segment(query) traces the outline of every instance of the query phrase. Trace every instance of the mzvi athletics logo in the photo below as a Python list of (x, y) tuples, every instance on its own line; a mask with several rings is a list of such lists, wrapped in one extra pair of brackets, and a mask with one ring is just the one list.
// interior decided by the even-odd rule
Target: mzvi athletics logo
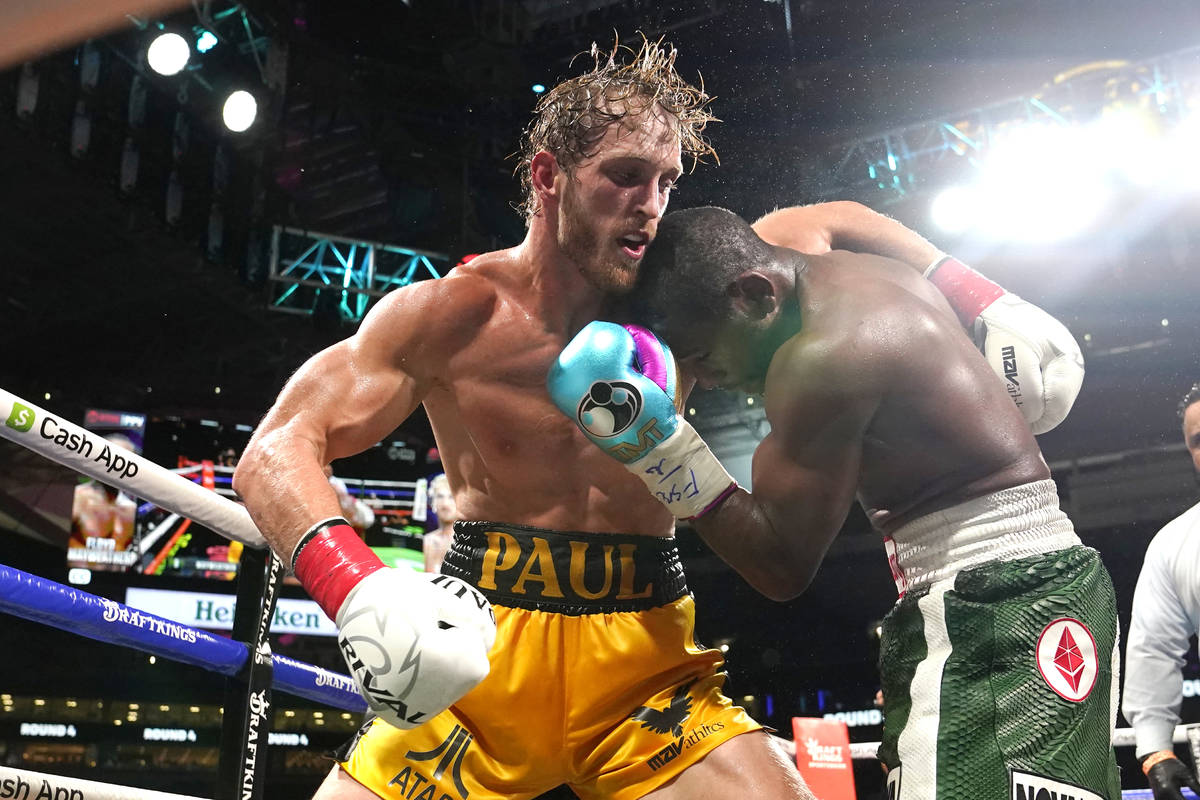
[(1087, 698), (1095, 684), (1099, 669), (1095, 640), (1086, 626), (1078, 620), (1071, 618), (1060, 618), (1049, 623), (1040, 634), (1036, 649), (1036, 661), (1038, 670), (1049, 687), (1062, 698), (1072, 702), (1080, 702)]
[(723, 722), (706, 723), (685, 731), (685, 724), (690, 717), (692, 701), (688, 694), (694, 681), (678, 687), (665, 708), (660, 709), (652, 706), (639, 706), (628, 718), (641, 722), (641, 727), (658, 734), (674, 736), (675, 740), (655, 753), (646, 763), (653, 773), (673, 761), (685, 750), (689, 749), (713, 733), (724, 729)]
[(1004, 376), (1007, 382), (1007, 391), (1018, 407), (1023, 406), (1023, 397), (1018, 376), (1018, 364), (1014, 346), (1008, 345), (1001, 348), (1001, 357)]

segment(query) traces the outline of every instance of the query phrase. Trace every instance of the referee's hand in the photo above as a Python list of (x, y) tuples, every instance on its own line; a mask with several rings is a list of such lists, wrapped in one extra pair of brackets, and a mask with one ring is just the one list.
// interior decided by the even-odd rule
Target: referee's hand
[(1142, 766), (1155, 800), (1185, 800), (1181, 790), (1185, 786), (1200, 797), (1200, 784), (1185, 764), (1170, 751), (1158, 751), (1141, 758)]

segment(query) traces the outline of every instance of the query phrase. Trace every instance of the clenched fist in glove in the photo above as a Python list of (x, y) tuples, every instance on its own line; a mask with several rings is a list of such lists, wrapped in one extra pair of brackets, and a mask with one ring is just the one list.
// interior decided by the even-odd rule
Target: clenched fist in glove
[(488, 653), (495, 640), (495, 618), (489, 603), (477, 590), (454, 577), (386, 567), (343, 518), (335, 518), (316, 524), (299, 542), (292, 556), (293, 571), (307, 591), (338, 626), (338, 644), (359, 689), (375, 714), (398, 728), (415, 728), (450, 706), (485, 678), (489, 670)]
[(1064, 325), (1041, 309), (1010, 293), (955, 259), (943, 255), (924, 274), (944, 295), (966, 329), (973, 332), (975, 340), (996, 373), (1004, 380), (1009, 393), (1035, 434), (1047, 433), (1065, 419), (1081, 388), (1084, 375), (1083, 357), (1077, 342)]
[(552, 400), (565, 415), (572, 418), (589, 439), (645, 482), (650, 491), (680, 519), (697, 518), (721, 503), (738, 486), (691, 425), (678, 414), (679, 396), (674, 358), (667, 346), (645, 327), (594, 321), (585, 326), (563, 350), (549, 372), (547, 384)]

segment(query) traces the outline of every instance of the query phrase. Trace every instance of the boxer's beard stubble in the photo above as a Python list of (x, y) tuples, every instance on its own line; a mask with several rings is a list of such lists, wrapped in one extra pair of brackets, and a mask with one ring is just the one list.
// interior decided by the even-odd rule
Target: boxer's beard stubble
[(609, 255), (601, 234), (576, 202), (574, 191), (569, 190), (564, 193), (560, 214), (559, 246), (565, 255), (577, 264), (581, 275), (593, 286), (607, 293), (624, 294), (631, 290), (637, 276), (637, 265), (627, 265), (615, 254)]

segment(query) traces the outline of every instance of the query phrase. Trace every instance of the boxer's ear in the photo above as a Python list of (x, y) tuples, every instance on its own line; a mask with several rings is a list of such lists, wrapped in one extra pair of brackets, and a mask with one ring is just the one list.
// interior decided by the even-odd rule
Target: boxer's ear
[(534, 155), (530, 163), (530, 178), (533, 190), (538, 196), (541, 206), (544, 207), (546, 199), (557, 199), (557, 189), (555, 183), (555, 179), (562, 171), (555, 158), (550, 152), (542, 150)]
[(777, 310), (779, 306), (777, 288), (768, 275), (756, 270), (750, 270), (739, 274), (727, 288), (727, 294), (732, 298), (735, 308), (750, 319), (757, 321), (765, 320)]

